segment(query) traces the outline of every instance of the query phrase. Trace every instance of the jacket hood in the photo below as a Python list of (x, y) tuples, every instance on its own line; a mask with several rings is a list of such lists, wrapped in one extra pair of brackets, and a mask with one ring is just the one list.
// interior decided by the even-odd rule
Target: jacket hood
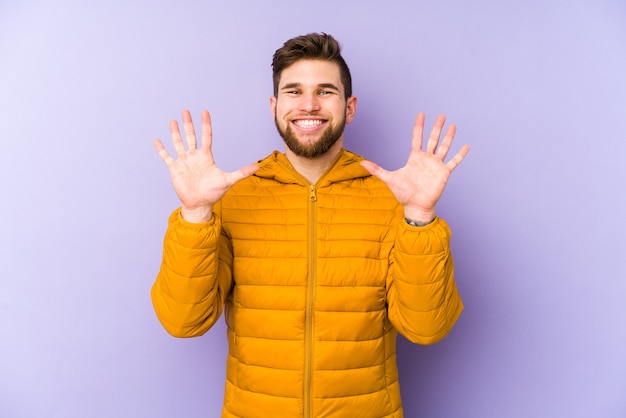
[[(327, 171), (318, 181), (318, 186), (321, 187), (340, 182), (360, 178), (371, 177), (370, 173), (358, 163), (365, 159), (357, 154), (347, 150), (342, 149), (335, 161)], [(275, 150), (272, 154), (258, 162), (260, 169), (253, 175), (262, 178), (272, 179), (279, 182), (289, 184), (301, 184), (306, 186), (310, 183), (303, 176), (299, 174), (291, 164), (284, 153)]]

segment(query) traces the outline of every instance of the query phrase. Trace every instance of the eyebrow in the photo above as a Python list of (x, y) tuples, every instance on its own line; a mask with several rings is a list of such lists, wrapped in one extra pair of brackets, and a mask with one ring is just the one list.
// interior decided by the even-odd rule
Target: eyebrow
[[(281, 91), (290, 89), (295, 88), (300, 88), (303, 84), (296, 82), (292, 83), (289, 83), (285, 85), (281, 88)], [(317, 85), (318, 88), (333, 89), (339, 92), (339, 88), (335, 85), (331, 83), (322, 83)]]

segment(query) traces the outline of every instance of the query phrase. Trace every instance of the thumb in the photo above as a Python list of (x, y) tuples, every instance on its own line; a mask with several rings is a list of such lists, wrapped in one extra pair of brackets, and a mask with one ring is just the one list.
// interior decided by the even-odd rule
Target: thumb
[(234, 184), (243, 179), (255, 173), (260, 167), (256, 164), (251, 164), (243, 167), (231, 173), (230, 174), (230, 179), (232, 183), (230, 184)]
[(389, 172), (373, 162), (368, 160), (364, 160), (360, 162), (360, 165), (372, 175), (378, 178), (384, 182), (388, 179)]

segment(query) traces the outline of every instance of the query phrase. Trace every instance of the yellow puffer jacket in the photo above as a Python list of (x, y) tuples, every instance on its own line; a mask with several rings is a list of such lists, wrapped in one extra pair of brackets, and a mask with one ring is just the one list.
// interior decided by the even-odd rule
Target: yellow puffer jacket
[(463, 307), (453, 277), (453, 263), (449, 248), (450, 231), (441, 218), (424, 227), (411, 227), (403, 221), (403, 210), (385, 185), (359, 166), (360, 157), (344, 149), (330, 170), (313, 186), (297, 173), (282, 153), (275, 152), (259, 163), (261, 167), (253, 176), (235, 185), (216, 207), (214, 219), (204, 224), (185, 223), (177, 210), (171, 217), (165, 239), (163, 262), (151, 294), (158, 318), (169, 333), (178, 337), (202, 336), (218, 319), (225, 305), (229, 350), (222, 417), (258, 418), (281, 417), (399, 418), (403, 416), (396, 363), (396, 337), (398, 331), (414, 343), (431, 344), (447, 335)]

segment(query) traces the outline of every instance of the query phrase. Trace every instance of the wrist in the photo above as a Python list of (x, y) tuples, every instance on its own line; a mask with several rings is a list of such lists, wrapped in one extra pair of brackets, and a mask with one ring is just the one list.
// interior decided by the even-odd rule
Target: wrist
[(184, 220), (191, 223), (202, 223), (210, 221), (213, 217), (213, 213), (212, 206), (201, 206), (196, 208), (190, 209), (181, 206), (181, 215)]
[(434, 221), (436, 217), (436, 212), (434, 208), (431, 210), (424, 210), (415, 208), (405, 207), (404, 210), (404, 216), (406, 221), (409, 225), (416, 226), (424, 226)]

